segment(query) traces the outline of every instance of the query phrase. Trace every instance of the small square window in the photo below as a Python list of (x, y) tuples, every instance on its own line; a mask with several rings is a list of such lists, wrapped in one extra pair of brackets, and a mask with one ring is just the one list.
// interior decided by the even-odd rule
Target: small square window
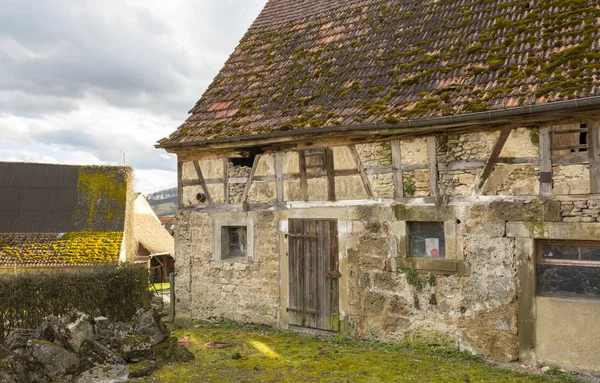
[(445, 245), (444, 226), (443, 222), (409, 222), (407, 226), (408, 232), (409, 257), (422, 258), (445, 259)]
[(222, 243), (221, 252), (221, 260), (230, 259), (247, 259), (247, 228), (244, 226), (224, 226), (220, 229), (222, 230), (221, 239)]

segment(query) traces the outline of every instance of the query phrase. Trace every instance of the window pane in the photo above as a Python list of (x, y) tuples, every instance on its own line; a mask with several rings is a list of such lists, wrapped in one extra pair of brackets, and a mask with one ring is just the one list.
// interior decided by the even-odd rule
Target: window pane
[(537, 264), (537, 294), (542, 296), (573, 297), (600, 298), (600, 267), (568, 266), (559, 265)]
[(441, 259), (445, 258), (445, 240), (443, 223), (439, 222), (408, 222), (409, 240), (409, 257), (428, 258), (436, 258)]
[(600, 262), (600, 246), (586, 245), (582, 245), (581, 248), (581, 260), (584, 261), (596, 261)]
[(570, 244), (542, 243), (542, 257), (549, 260), (553, 259), (560, 260), (579, 260), (579, 246)]

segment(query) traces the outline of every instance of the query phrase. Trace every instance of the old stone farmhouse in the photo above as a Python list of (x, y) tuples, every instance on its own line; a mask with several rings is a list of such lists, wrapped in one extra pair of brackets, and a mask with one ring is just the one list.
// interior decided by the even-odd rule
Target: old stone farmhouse
[(178, 155), (179, 199), (176, 234), (177, 310), (180, 318), (233, 320), (339, 332), (363, 339), (428, 341), (459, 346), (493, 360), (556, 364), (566, 367), (600, 371), (600, 159), (600, 87), (599, 7), (596, 1), (362, 0), (270, 0), (183, 125), (156, 146)]
[(131, 169), (127, 167), (105, 166), (80, 166), (0, 162), (0, 272), (26, 268), (71, 267), (135, 260), (153, 254), (174, 254), (174, 243), (172, 238), (162, 226), (143, 197), (132, 192)]

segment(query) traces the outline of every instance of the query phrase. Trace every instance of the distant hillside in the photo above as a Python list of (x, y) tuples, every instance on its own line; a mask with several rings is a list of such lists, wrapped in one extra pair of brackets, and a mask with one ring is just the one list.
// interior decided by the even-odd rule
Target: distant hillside
[(157, 216), (162, 216), (175, 215), (177, 208), (177, 188), (172, 188), (163, 190), (146, 195), (146, 198)]

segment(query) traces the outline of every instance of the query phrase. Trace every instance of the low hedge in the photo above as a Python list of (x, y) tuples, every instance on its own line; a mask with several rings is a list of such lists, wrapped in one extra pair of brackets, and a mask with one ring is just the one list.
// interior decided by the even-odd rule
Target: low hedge
[(61, 316), (69, 313), (76, 309), (94, 316), (104, 316), (116, 321), (129, 321), (138, 309), (148, 306), (148, 272), (146, 267), (142, 265), (120, 264), (68, 269), (49, 270), (30, 272), (21, 272), (10, 274), (0, 274), (0, 340), (4, 340), (14, 328), (34, 328), (40, 325), (44, 318), (49, 315)]

